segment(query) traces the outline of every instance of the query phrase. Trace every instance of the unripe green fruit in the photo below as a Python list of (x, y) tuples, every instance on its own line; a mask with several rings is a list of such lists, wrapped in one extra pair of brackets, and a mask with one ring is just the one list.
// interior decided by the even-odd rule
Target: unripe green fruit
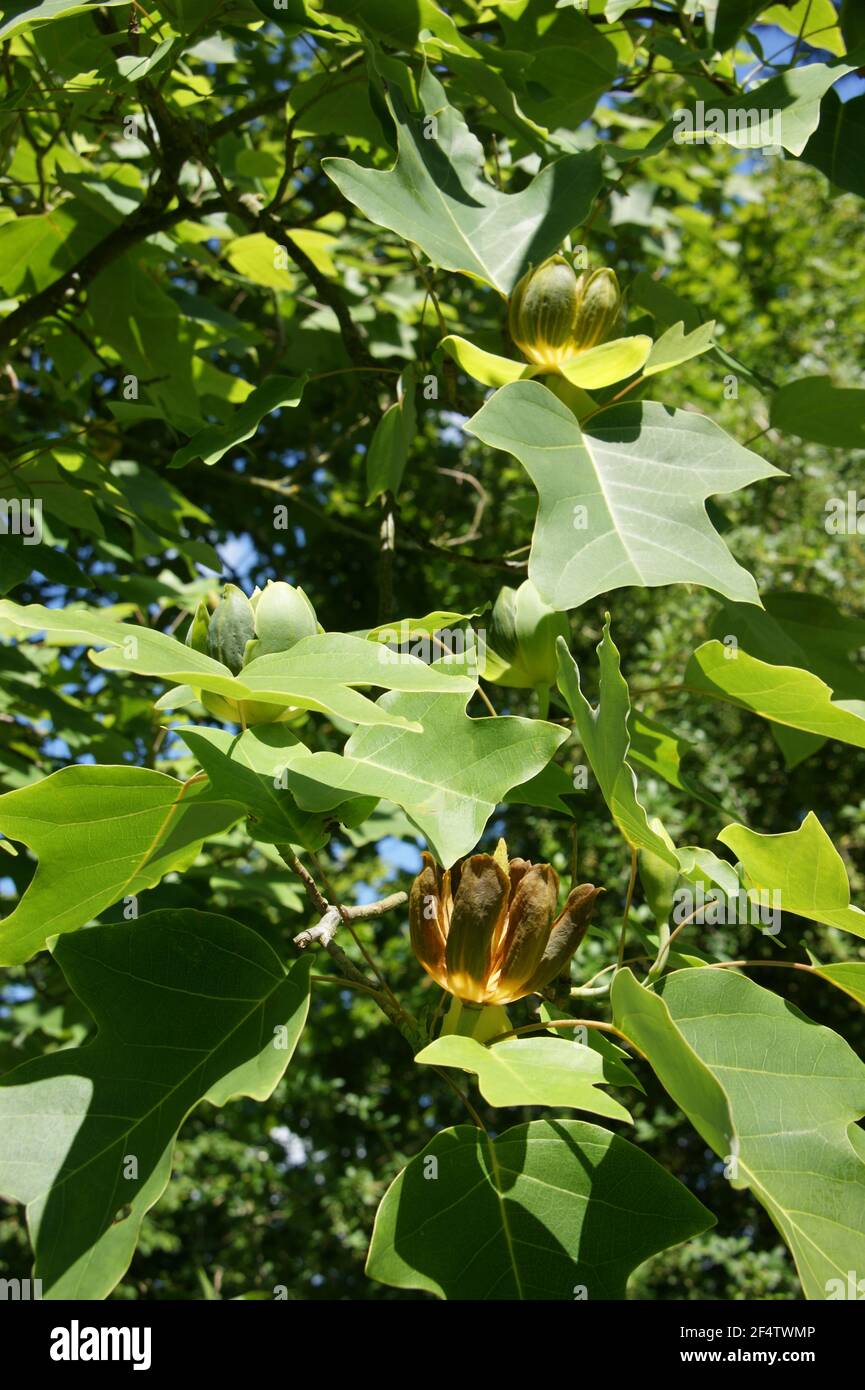
[(553, 369), (573, 354), (572, 335), (580, 300), (577, 276), (569, 263), (561, 256), (552, 256), (536, 269), (528, 271), (517, 284), (511, 299), (509, 314), (509, 328), (514, 342), (527, 359), (535, 364)]

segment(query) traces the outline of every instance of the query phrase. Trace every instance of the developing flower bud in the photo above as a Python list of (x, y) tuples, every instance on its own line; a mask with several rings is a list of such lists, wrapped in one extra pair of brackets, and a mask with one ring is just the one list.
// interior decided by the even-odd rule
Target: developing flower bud
[(552, 608), (545, 603), (532, 582), (527, 580), (516, 590), (506, 586), (501, 589), (493, 609), (486, 655), (484, 678), (498, 684), (519, 688), (549, 687), (555, 684), (557, 673), (556, 641), (560, 635), (570, 642), (570, 631), (567, 615)]
[(511, 298), (509, 310), (509, 327), (513, 340), (527, 360), (554, 373), (561, 364), (615, 336), (622, 308), (622, 297), (615, 272), (607, 267), (583, 273), (578, 277), (563, 256), (553, 256), (535, 269), (530, 269), (518, 283)]
[(552, 370), (572, 354), (570, 347), (572, 333), (579, 305), (579, 293), (577, 276), (568, 261), (558, 255), (549, 258), (535, 269), (530, 269), (519, 281), (512, 295), (509, 312), (509, 329), (515, 344), (529, 361)]
[(615, 272), (608, 268), (601, 268), (591, 273), (581, 276), (580, 300), (573, 331), (573, 356), (607, 341), (614, 335), (622, 305), (622, 297)]
[[(258, 657), (287, 652), (304, 638), (315, 635), (320, 629), (314, 609), (303, 590), (283, 582), (269, 581), (263, 590), (256, 589), (249, 600), (236, 585), (225, 585), (221, 599), (211, 615), (202, 599), (199, 603), (186, 636), (186, 645), (219, 661), (241, 679), (245, 667)], [(221, 720), (248, 725), (279, 720), (290, 710), (289, 706), (249, 700), (237, 701), (212, 692), (199, 691), (199, 697), (207, 710)]]

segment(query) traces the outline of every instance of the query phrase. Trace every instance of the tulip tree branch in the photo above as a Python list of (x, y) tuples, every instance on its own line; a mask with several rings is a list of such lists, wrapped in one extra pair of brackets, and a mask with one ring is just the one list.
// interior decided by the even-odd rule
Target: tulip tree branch
[(328, 945), (333, 938), (341, 923), (346, 920), (351, 921), (366, 920), (381, 917), (387, 912), (403, 905), (407, 902), (407, 895), (403, 892), (398, 892), (386, 898), (369, 903), (350, 906), (328, 906), (317, 925), (302, 932), (294, 938), (294, 944), (301, 950), (312, 944)]
[(275, 850), (301, 881), (307, 896), (320, 918), (317, 925), (302, 932), (293, 941), (300, 950), (318, 943), (328, 952), (338, 976), (370, 993), (381, 1011), (400, 1032), (414, 1052), (426, 1045), (428, 1038), (421, 1032), (414, 1017), (406, 1011), (386, 985), (382, 989), (365, 975), (333, 938), (341, 923), (349, 925), (355, 921), (379, 917), (405, 903), (408, 895), (401, 892), (369, 904), (361, 904), (350, 907), (332, 905), (326, 900), (310, 872), (302, 863), (289, 845), (277, 845)]
[(511, 1029), (489, 1040), (485, 1045), (489, 1047), (507, 1038), (520, 1036), (550, 1029), (563, 1029), (583, 1027), (595, 1029), (613, 1034), (620, 1038), (642, 1058), (648, 1060), (645, 1055), (632, 1039), (612, 1024), (594, 1020), (578, 1019), (566, 1019), (562, 1020), (550, 1020), (526, 1025)]

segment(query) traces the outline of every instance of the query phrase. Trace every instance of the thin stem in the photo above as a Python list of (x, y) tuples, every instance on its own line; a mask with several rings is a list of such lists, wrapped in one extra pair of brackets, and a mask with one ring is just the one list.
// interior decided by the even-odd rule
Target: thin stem
[(585, 1027), (611, 1033), (619, 1037), (641, 1057), (647, 1060), (645, 1055), (633, 1040), (612, 1024), (593, 1020), (579, 1019), (566, 1019), (564, 1020), (552, 1020), (517, 1027), (490, 1039), (486, 1046), (492, 1046), (505, 1038), (527, 1034), (550, 1029)]
[(380, 992), (373, 987), (358, 980), (345, 979), (337, 976), (312, 973), (310, 977), (311, 981), (318, 983), (336, 984), (341, 988), (357, 989), (368, 993), (377, 998), (381, 997)]
[(442, 1068), (434, 1067), (433, 1070), (441, 1077), (460, 1099), (474, 1122), (484, 1133), (488, 1133), (482, 1119), (466, 1095), (451, 1077), (447, 1071)]
[(769, 960), (734, 960), (736, 961), (715, 962), (702, 967), (707, 969), (728, 968), (784, 968), (802, 971), (808, 973), (818, 973), (812, 966), (799, 962), (793, 962)]

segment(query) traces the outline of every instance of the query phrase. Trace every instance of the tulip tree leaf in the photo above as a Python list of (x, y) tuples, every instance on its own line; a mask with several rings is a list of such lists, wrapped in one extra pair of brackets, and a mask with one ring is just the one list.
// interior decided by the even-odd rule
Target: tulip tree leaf
[[(401, 714), (391, 713), (353, 688), (356, 684), (417, 691), (473, 691), (476, 683), (473, 677), (426, 664), (410, 654), (396, 653), (351, 634), (331, 633), (305, 637), (287, 652), (269, 654), (255, 659), (236, 677), (221, 663), (160, 632), (141, 626), (119, 623), (92, 610), (55, 610), (33, 605), (23, 608), (7, 600), (0, 601), (0, 621), (9, 620), (13, 631), (43, 631), (68, 643), (94, 642), (107, 650), (90, 655), (97, 667), (151, 675), (238, 701), (250, 701), (312, 710), (360, 724), (369, 723), (413, 727)], [(189, 702), (189, 690), (173, 689), (157, 703), (157, 708), (172, 708)]]
[(194, 862), (205, 839), (221, 833), (241, 817), (241, 806), (212, 798), (201, 785), (186, 784), (157, 771), (130, 766), (70, 765), (39, 781), (0, 796), (0, 829), (8, 838), (26, 843), (38, 858), (36, 873), (14, 910), (0, 922), (0, 964), (8, 966), (29, 960), (54, 935), (78, 930), (111, 905), (155, 886), (168, 872), (184, 870)]
[(780, 590), (762, 594), (765, 609), (760, 610), (751, 605), (725, 604), (711, 624), (710, 636), (722, 641), (732, 633), (742, 647), (774, 665), (796, 666), (814, 673), (832, 687), (834, 692), (846, 700), (865, 699), (865, 674), (850, 657), (865, 646), (865, 620), (842, 613), (832, 601), (816, 594)]
[(146, 1212), (158, 1201), (169, 1181), (176, 1134), (191, 1110), (204, 1099), (219, 1107), (238, 1095), (266, 1101), (283, 1074), (303, 1028), (308, 1007), (310, 959), (299, 958), (287, 973), (271, 947), (252, 930), (222, 916), (186, 910), (153, 912), (132, 923), (96, 928), (59, 943), (55, 955), (71, 988), (93, 1016), (99, 1028), (93, 1041), (24, 1063), (0, 1079), (0, 1192), (27, 1205), (36, 1276), (43, 1281), (43, 1296), (53, 1299), (100, 1299), (107, 1296), (129, 1266)]
[(690, 128), (680, 126), (678, 137), (683, 142), (707, 143), (718, 140), (735, 148), (782, 148), (799, 157), (819, 126), (821, 102), (834, 84), (856, 68), (837, 60), (829, 64), (815, 62), (791, 68), (748, 90), (747, 97), (723, 98), (704, 103), (703, 120), (694, 112)]
[[(56, 19), (89, 13), (93, 7), (89, 0), (44, 0), (41, 4), (29, 8), (14, 6), (12, 14), (7, 8), (5, 21), (0, 28), (0, 40), (5, 40), (22, 32), (36, 29)], [(103, 0), (106, 8), (122, 5), (126, 0)]]
[(374, 501), (382, 493), (390, 492), (397, 497), (416, 431), (415, 374), (411, 367), (400, 378), (398, 399), (389, 407), (376, 426), (366, 457), (367, 503)]
[(785, 833), (763, 835), (737, 824), (725, 827), (717, 837), (739, 857), (751, 888), (779, 892), (782, 910), (847, 931), (865, 939), (865, 912), (851, 904), (848, 875), (842, 859), (817, 817), (811, 811), (797, 830)]
[(715, 321), (710, 320), (687, 334), (684, 329), (684, 323), (680, 321), (672, 325), (653, 345), (645, 365), (642, 369), (642, 376), (648, 377), (670, 369), (708, 351), (713, 345)]
[(374, 222), (419, 245), (435, 266), (473, 276), (508, 295), (530, 262), (537, 264), (557, 249), (570, 230), (584, 220), (603, 181), (596, 152), (570, 154), (541, 170), (524, 189), (511, 195), (500, 191), (483, 178), (484, 149), (449, 102), (438, 79), (425, 67), (418, 88), (424, 114), (419, 117), (409, 112), (397, 87), (391, 87), (388, 101), (398, 132), (398, 159), (390, 171), (367, 169), (346, 158), (324, 158), (322, 167), (344, 196)]
[(701, 645), (690, 658), (685, 671), (685, 683), (691, 690), (744, 709), (783, 726), (823, 737), (832, 738), (865, 749), (865, 702), (860, 699), (834, 701), (832, 688), (817, 676), (793, 666), (771, 664), (751, 656), (743, 649), (732, 649), (715, 639)]
[(632, 708), (627, 721), (630, 739), (629, 760), (667, 781), (670, 785), (688, 793), (716, 811), (725, 812), (721, 802), (691, 774), (683, 766), (685, 760), (696, 754), (694, 745), (656, 719)]
[(865, 1113), (865, 1066), (841, 1037), (806, 1017), (785, 1000), (735, 973), (711, 969), (688, 969), (666, 976), (655, 993), (640, 986), (628, 970), (618, 972), (611, 993), (616, 1024), (643, 1050), (665, 1088), (726, 1165), (734, 1187), (749, 1187), (769, 1214), (793, 1253), (806, 1298), (826, 1299), (829, 1281), (865, 1267), (865, 1169), (856, 1121)]
[(443, 630), (462, 626), (487, 611), (489, 603), (468, 612), (459, 612), (448, 610), (437, 610), (418, 618), (405, 618), (384, 622), (362, 634), (368, 639), (380, 642), (402, 644), (411, 642), (415, 638), (427, 639)]
[(865, 962), (843, 962), (826, 965), (822, 964), (812, 956), (812, 969), (816, 974), (847, 994), (865, 1008)]
[(652, 1254), (684, 1241), (714, 1225), (714, 1218), (686, 1188), (638, 1148), (603, 1128), (572, 1120), (538, 1120), (510, 1129), (494, 1139), (473, 1126), (462, 1125), (440, 1132), (402, 1171), (388, 1190), (377, 1212), (366, 1272), (381, 1283), (466, 1300), (573, 1300), (578, 1289), (587, 1300), (622, 1299), (630, 1273)]
[(300, 403), (307, 379), (305, 375), (298, 378), (272, 377), (254, 390), (225, 423), (205, 427), (192, 436), (188, 443), (175, 453), (169, 466), (178, 469), (198, 459), (209, 465), (216, 463), (231, 449), (255, 435), (262, 420), (276, 409), (296, 406)]
[[(254, 839), (276, 844), (290, 842), (315, 852), (328, 842), (335, 822), (354, 828), (363, 822), (376, 806), (374, 797), (350, 797), (297, 776), (290, 771), (291, 757), (306, 751), (304, 745), (282, 725), (261, 725), (238, 734), (211, 728), (181, 728), (177, 730), (207, 774), (216, 794), (241, 805), (249, 812), (248, 831)], [(294, 794), (305, 798), (305, 805), (316, 802), (316, 809), (302, 809)]]
[(848, 448), (865, 448), (865, 388), (836, 388), (828, 377), (817, 375), (789, 382), (773, 395), (770, 405), (770, 420), (773, 428), (831, 447)]
[(489, 1104), (498, 1107), (530, 1105), (569, 1106), (614, 1119), (631, 1121), (630, 1113), (618, 1102), (597, 1087), (606, 1082), (603, 1056), (588, 1047), (563, 1038), (514, 1038), (486, 1047), (473, 1038), (453, 1034), (439, 1037), (415, 1056), (419, 1064), (459, 1068), (476, 1074), (480, 1091)]
[(861, 159), (862, 142), (865, 137), (865, 96), (861, 95), (843, 102), (834, 91), (829, 91), (822, 101), (819, 125), (807, 144), (801, 158), (822, 172), (838, 192), (849, 191), (865, 198), (865, 168)]
[[(797, 667), (810, 672), (831, 686), (835, 704), (854, 714), (858, 708), (854, 701), (865, 701), (865, 674), (851, 658), (865, 643), (865, 621), (842, 614), (832, 602), (820, 596), (804, 593), (779, 591), (763, 594), (764, 610), (749, 605), (725, 604), (711, 625), (710, 636), (724, 642), (729, 650), (731, 635), (748, 652), (759, 652), (761, 660), (776, 666)], [(782, 751), (788, 766), (794, 766), (822, 746), (825, 736), (794, 729), (786, 724), (772, 723), (772, 732)]]
[(558, 686), (574, 718), (582, 745), (617, 828), (632, 848), (648, 850), (673, 867), (678, 867), (678, 860), (661, 836), (651, 829), (646, 812), (637, 797), (637, 780), (628, 760), (630, 741), (628, 726), (630, 699), (627, 683), (621, 673), (620, 656), (610, 634), (610, 621), (607, 615), (601, 642), (597, 649), (600, 666), (599, 705), (594, 709), (582, 692), (579, 670), (562, 637), (556, 642), (559, 665)]
[(529, 577), (547, 602), (563, 611), (581, 605), (602, 592), (628, 585), (653, 586), (688, 582), (701, 584), (736, 600), (760, 604), (753, 577), (737, 564), (705, 514), (705, 500), (780, 472), (736, 443), (708, 418), (649, 402), (611, 406), (580, 427), (573, 413), (539, 382), (520, 381), (501, 387), (464, 428), (489, 446), (511, 453), (523, 464), (539, 493), (539, 504), (529, 563)]
[(292, 759), (292, 771), (343, 791), (390, 800), (400, 806), (427, 840), (438, 861), (446, 867), (474, 848), (494, 808), (512, 788), (528, 780), (546, 766), (567, 735), (566, 731), (544, 721), (509, 716), (470, 718), (465, 712), (465, 696), (449, 694), (387, 694), (378, 701), (386, 710), (424, 726), (421, 735), (393, 729), (360, 729), (350, 737), (341, 755), (329, 752), (308, 753)]

